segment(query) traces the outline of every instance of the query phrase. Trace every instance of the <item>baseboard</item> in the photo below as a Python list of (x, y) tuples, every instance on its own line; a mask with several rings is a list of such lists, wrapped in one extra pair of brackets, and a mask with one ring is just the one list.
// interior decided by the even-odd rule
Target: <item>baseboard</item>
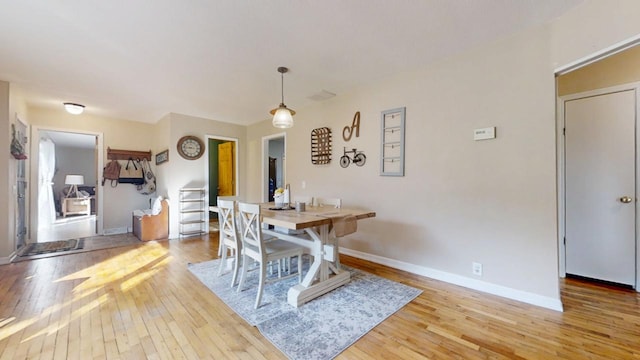
[(511, 288), (482, 281), (426, 267), (416, 265), (388, 258), (357, 251), (345, 248), (340, 248), (340, 253), (376, 263), (441, 281), (491, 294), (545, 308), (562, 312), (563, 308), (561, 300)]
[(123, 234), (130, 232), (128, 227), (119, 227), (121, 228), (116, 228), (104, 229), (104, 235), (108, 235)]
[(3, 265), (10, 264), (17, 255), (17, 253), (15, 250), (13, 253), (6, 257), (0, 257), (0, 265)]

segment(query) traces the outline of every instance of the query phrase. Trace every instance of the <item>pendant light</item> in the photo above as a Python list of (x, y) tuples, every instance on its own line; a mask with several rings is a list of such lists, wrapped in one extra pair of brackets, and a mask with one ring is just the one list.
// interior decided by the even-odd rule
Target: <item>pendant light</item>
[(288, 72), (288, 68), (284, 67), (278, 67), (277, 71), (281, 74), (281, 82), (282, 98), (281, 102), (277, 108), (270, 111), (270, 114), (274, 115), (272, 122), (273, 126), (279, 128), (291, 128), (293, 125), (293, 120), (292, 116), (296, 113), (294, 110), (287, 108), (284, 102), (283, 77), (284, 73)]

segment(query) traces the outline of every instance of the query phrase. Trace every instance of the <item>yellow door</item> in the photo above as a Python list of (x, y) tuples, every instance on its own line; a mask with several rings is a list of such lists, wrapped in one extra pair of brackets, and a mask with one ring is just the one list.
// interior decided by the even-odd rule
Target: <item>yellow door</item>
[(226, 142), (218, 145), (218, 196), (235, 196), (235, 184), (234, 161), (234, 142)]

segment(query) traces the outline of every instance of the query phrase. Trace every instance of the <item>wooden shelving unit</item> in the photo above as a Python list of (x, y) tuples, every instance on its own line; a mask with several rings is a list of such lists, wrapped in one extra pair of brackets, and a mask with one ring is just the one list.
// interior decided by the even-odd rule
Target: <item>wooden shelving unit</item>
[(205, 188), (180, 188), (179, 203), (180, 207), (179, 232), (180, 239), (193, 236), (199, 236), (205, 233), (205, 214), (206, 216), (205, 192)]

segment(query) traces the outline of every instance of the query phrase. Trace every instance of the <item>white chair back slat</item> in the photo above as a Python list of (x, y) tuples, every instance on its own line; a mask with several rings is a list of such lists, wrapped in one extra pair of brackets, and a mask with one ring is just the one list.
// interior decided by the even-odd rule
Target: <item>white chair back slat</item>
[(316, 206), (331, 206), (335, 208), (341, 208), (341, 206), (342, 202), (340, 198), (327, 198), (317, 197), (315, 198), (316, 202)]

